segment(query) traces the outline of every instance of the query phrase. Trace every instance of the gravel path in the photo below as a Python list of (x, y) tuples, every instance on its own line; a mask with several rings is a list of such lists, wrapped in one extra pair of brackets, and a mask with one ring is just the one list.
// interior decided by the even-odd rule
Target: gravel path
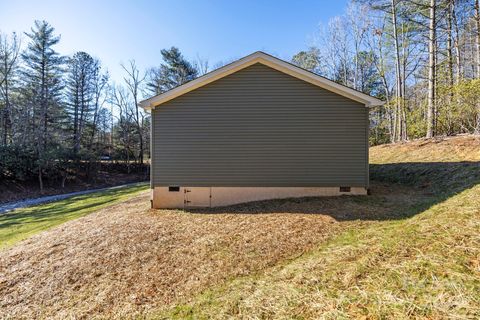
[(69, 198), (76, 196), (88, 194), (98, 192), (117, 189), (138, 184), (140, 182), (134, 182), (136, 183), (131, 183), (117, 186), (97, 189), (93, 189), (75, 192), (63, 194), (42, 197), (30, 199), (7, 203), (0, 206), (0, 214), (3, 214), (12, 211), (16, 209), (21, 208), (37, 205), (50, 202), (57, 201)]

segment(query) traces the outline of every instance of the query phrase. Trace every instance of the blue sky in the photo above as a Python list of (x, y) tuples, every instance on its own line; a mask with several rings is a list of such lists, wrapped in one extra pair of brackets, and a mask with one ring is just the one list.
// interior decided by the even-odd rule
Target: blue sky
[(62, 38), (57, 50), (62, 54), (69, 55), (81, 49), (100, 59), (117, 81), (121, 80), (122, 73), (119, 64), (134, 58), (141, 69), (160, 64), (160, 49), (178, 46), (187, 58), (194, 59), (198, 56), (209, 59), (211, 66), (220, 61), (229, 61), (258, 50), (262, 50), (288, 60), (293, 54), (309, 45), (320, 23), (325, 24), (333, 16), (342, 14), (347, 4), (347, 0), (285, 1), (248, 0), (228, 1), (213, 0), (193, 1), (123, 1), (67, 0), (59, 1), (47, 0), (37, 1), (27, 0), (15, 1), (0, 0), (0, 31), (9, 33), (15, 31), (21, 33), (30, 29), (35, 19), (46, 20), (55, 27), (56, 31)]

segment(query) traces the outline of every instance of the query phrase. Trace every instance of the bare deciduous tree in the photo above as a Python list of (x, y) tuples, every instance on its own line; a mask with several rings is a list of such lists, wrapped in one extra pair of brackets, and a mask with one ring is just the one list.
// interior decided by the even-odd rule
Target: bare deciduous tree
[(139, 105), (138, 105), (143, 83), (144, 83), (146, 76), (144, 75), (140, 75), (140, 71), (138, 69), (134, 60), (130, 60), (128, 67), (122, 64), (122, 67), (127, 74), (124, 78), (125, 83), (128, 89), (133, 100), (134, 109), (135, 111), (133, 115), (136, 125), (139, 142), (139, 152), (138, 156), (141, 164), (144, 160), (144, 153), (143, 130), (141, 114), (142, 110), (139, 110)]
[(11, 125), (12, 121), (11, 117), (12, 101), (12, 88), (17, 79), (18, 73), (20, 45), (20, 41), (17, 35), (14, 33), (9, 37), (0, 33), (0, 93), (3, 100), (3, 110), (1, 114), (2, 142), (3, 145), (7, 145), (9, 135), (11, 135)]

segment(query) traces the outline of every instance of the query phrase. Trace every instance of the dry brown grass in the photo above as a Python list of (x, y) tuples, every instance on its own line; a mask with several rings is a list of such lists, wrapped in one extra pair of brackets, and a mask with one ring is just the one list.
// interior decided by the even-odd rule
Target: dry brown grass
[[(306, 318), (342, 318), (353, 317), (376, 318), (427, 318), (480, 315), (480, 299), (471, 293), (480, 288), (479, 227), (480, 204), (477, 199), (480, 170), (474, 163), (467, 164), (432, 166), (428, 163), (417, 165), (407, 164), (377, 166), (375, 174), (384, 176), (384, 183), (373, 182), (372, 196), (292, 199), (260, 202), (211, 210), (182, 211), (150, 210), (147, 194), (67, 223), (32, 237), (7, 250), (0, 251), (0, 318), (128, 318), (148, 316), (172, 318), (289, 318), (295, 315)], [(450, 138), (438, 143), (417, 141), (412, 149), (408, 144), (373, 148), (371, 154), (374, 162), (428, 162), (427, 153), (435, 162), (480, 161), (480, 155), (474, 155), (477, 138), (464, 137), (468, 142)], [(421, 186), (393, 184), (399, 173), (414, 176), (409, 182), (421, 182)], [(438, 153), (432, 145), (445, 149)], [(430, 185), (422, 183), (428, 177)]]
[[(472, 136), (452, 137), (454, 138), (422, 140), (409, 143), (375, 147), (370, 152), (372, 160), (371, 172), (374, 178), (388, 183), (391, 188), (384, 199), (392, 202), (407, 219), (390, 219), (360, 227), (353, 225), (341, 234), (332, 238), (301, 257), (248, 276), (234, 279), (163, 311), (152, 314), (152, 318), (185, 319), (438, 319), (480, 319), (480, 151), (479, 138)], [(378, 191), (375, 187), (367, 202), (370, 206), (379, 201)], [(394, 182), (399, 182), (411, 189), (394, 189)], [(396, 202), (395, 192), (403, 193), (403, 198)], [(383, 210), (376, 207), (375, 212), (379, 215)]]
[(432, 139), (421, 139), (409, 142), (382, 145), (374, 147), (370, 149), (370, 163), (375, 164), (411, 162), (449, 162), (472, 161), (479, 161), (480, 157), (480, 136), (470, 135), (460, 135), (451, 137), (440, 137)]
[(153, 314), (152, 318), (185, 319), (404, 319), (480, 319), (480, 196), (480, 184), (430, 208), (410, 219), (371, 224), (361, 229), (352, 229), (322, 244), (308, 254), (255, 275), (235, 279), (222, 286), (213, 288), (192, 299), (165, 312)]
[(360, 217), (373, 219), (396, 215), (395, 207), (408, 200), (408, 194), (388, 199), (389, 187), (379, 186), (375, 200), (367, 202), (364, 197), (283, 200), (258, 203), (200, 212), (148, 210), (148, 196), (144, 195), (73, 221), (32, 237), (12, 248), (0, 252), (0, 315), (17, 318), (112, 317), (130, 317), (173, 304), (205, 289), (234, 277), (246, 275), (273, 266), (286, 259), (298, 257), (315, 246), (352, 225), (359, 227), (372, 222), (355, 220)]

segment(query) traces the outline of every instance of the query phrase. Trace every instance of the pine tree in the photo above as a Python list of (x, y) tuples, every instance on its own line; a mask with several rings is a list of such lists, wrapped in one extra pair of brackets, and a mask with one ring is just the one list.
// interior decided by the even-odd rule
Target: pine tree
[(310, 47), (307, 51), (301, 51), (294, 55), (292, 59), (292, 63), (302, 68), (315, 73), (321, 74), (321, 58), (320, 54), (319, 49), (314, 47)]
[(152, 68), (150, 71), (150, 78), (147, 87), (155, 94), (160, 94), (173, 88), (196, 78), (198, 74), (198, 72), (194, 65), (185, 59), (178, 48), (174, 47), (168, 50), (166, 49), (161, 50), (161, 53), (164, 63), (157, 68)]
[(67, 86), (68, 112), (72, 122), (72, 142), (74, 155), (77, 156), (81, 146), (81, 142), (87, 122), (93, 110), (95, 90), (95, 83), (99, 70), (99, 62), (91, 57), (88, 53), (82, 52), (77, 52), (69, 59), (68, 66)]
[(58, 133), (60, 118), (64, 112), (61, 100), (62, 88), (62, 66), (64, 62), (64, 58), (57, 53), (53, 48), (60, 40), (59, 36), (54, 35), (54, 28), (45, 21), (35, 21), (35, 24), (30, 33), (25, 33), (30, 41), (26, 50), (22, 55), (26, 68), (23, 73), (23, 78), (26, 86), (30, 91), (29, 99), (33, 109), (33, 123), (35, 144), (38, 156), (38, 178), (41, 191), (43, 191), (43, 169), (48, 161), (48, 143), (55, 141), (54, 136)]
[(358, 90), (370, 95), (376, 95), (378, 96), (382, 94), (380, 88), (381, 88), (380, 77), (375, 67), (375, 61), (377, 58), (373, 52), (369, 51), (360, 51), (355, 59), (356, 61), (357, 74), (356, 78), (357, 86), (357, 90)]

